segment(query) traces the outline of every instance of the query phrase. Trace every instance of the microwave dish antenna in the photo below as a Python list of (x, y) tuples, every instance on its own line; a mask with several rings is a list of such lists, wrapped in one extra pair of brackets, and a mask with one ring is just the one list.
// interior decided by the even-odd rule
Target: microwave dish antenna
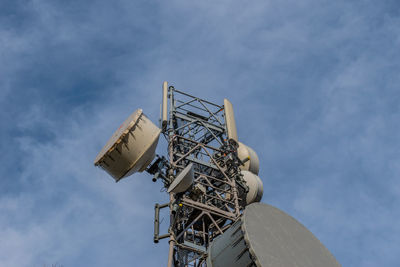
[(114, 178), (117, 182), (121, 179), (126, 177), (136, 172), (143, 172), (155, 157), (155, 150), (157, 146), (160, 133), (160, 129), (155, 125), (144, 115), (142, 110), (138, 109), (129, 116), (114, 133), (97, 156), (94, 162), (95, 166), (99, 166)]
[(247, 146), (240, 142), (238, 142), (238, 151), (237, 149), (239, 159), (241, 159), (244, 164), (240, 167), (242, 170), (249, 171), (257, 175), (258, 175), (259, 171), (259, 160), (258, 156), (254, 150), (248, 146)]
[(176, 177), (169, 187), (167, 191), (169, 193), (180, 193), (184, 192), (192, 185), (194, 178), (194, 171), (193, 164), (191, 163), (182, 170)]

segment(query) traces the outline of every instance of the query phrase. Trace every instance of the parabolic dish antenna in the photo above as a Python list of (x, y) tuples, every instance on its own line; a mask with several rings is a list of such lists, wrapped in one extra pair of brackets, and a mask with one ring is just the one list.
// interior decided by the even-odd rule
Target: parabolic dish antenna
[(193, 163), (191, 163), (183, 169), (177, 176), (173, 182), (172, 182), (167, 191), (168, 193), (172, 192), (173, 193), (180, 193), (185, 191), (192, 185), (194, 177), (194, 172)]
[(112, 176), (117, 181), (134, 173), (144, 171), (154, 158), (155, 156), (155, 150), (157, 146), (159, 137), (161, 130), (155, 125), (143, 114), (142, 109), (138, 109), (128, 117), (112, 136), (97, 156), (94, 162), (95, 166), (99, 166)]
[(246, 201), (242, 204), (248, 205), (254, 202), (260, 202), (262, 198), (263, 194), (263, 184), (260, 178), (255, 174), (251, 172), (242, 170), (241, 173), (242, 174), (247, 186), (248, 186), (249, 190), (246, 194), (246, 197), (242, 200)]
[(240, 142), (237, 143), (239, 144), (238, 151), (238, 155), (239, 159), (243, 161), (243, 160), (248, 159), (244, 164), (244, 166), (240, 166), (241, 170), (249, 171), (257, 175), (258, 175), (259, 171), (259, 159), (256, 153), (253, 149), (248, 146), (247, 146)]
[(287, 214), (280, 210), (272, 206), (261, 203), (254, 203), (246, 207), (241, 219), (234, 223), (226, 232), (215, 239), (211, 244), (208, 251), (207, 266), (211, 267), (241, 267), (246, 266), (269, 267), (339, 267), (341, 266), (323, 244), (308, 230), (303, 225)]

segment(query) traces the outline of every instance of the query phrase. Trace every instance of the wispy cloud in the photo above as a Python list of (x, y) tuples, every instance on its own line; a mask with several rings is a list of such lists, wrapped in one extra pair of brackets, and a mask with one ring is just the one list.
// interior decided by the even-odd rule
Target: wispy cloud
[(152, 229), (153, 203), (166, 201), (166, 195), (158, 192), (160, 185), (151, 183), (145, 173), (116, 183), (104, 173), (93, 167), (93, 159), (112, 132), (136, 108), (142, 107), (154, 122), (158, 119), (161, 81), (168, 80), (178, 88), (220, 103), (225, 96), (233, 102), (241, 140), (257, 150), (262, 164), (260, 175), (264, 182), (265, 195), (263, 200), (288, 212), (316, 234), (344, 266), (396, 266), (398, 262), (396, 248), (400, 245), (397, 207), (400, 199), (399, 166), (399, 108), (400, 30), (399, 7), (396, 1), (375, 2), (369, 1), (309, 1), (197, 2), (104, 1), (68, 3), (35, 0), (2, 3), (0, 10), (0, 102), (2, 109), (0, 116), (1, 159), (0, 177), (0, 266), (40, 266), (57, 262), (67, 266), (132, 266), (159, 266), (166, 262), (167, 244), (152, 245)]

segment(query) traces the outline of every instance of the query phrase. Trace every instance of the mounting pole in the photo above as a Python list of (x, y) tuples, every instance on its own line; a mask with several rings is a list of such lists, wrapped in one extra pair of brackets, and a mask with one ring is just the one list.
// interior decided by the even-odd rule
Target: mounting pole
[[(170, 234), (169, 247), (168, 259), (168, 263), (167, 267), (173, 267), (174, 249), (175, 245), (175, 241), (174, 234), (172, 230), (173, 229), (169, 229)], [(174, 198), (173, 193), (170, 193), (170, 219), (171, 223), (173, 221), (172, 206), (174, 202)], [(169, 226), (172, 227), (172, 226), (173, 225)]]

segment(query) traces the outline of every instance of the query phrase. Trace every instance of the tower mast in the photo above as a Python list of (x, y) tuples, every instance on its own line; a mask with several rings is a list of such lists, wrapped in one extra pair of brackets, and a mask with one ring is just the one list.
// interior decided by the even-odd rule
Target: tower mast
[[(224, 105), (219, 105), (175, 89), (173, 86), (169, 86), (166, 94), (169, 100), (169, 114), (165, 117), (165, 98), (163, 102), (163, 112), (161, 121), (162, 131), (168, 143), (168, 160), (162, 157), (149, 167), (148, 171), (156, 177), (162, 179), (170, 195), (170, 202), (168, 206), (170, 210), (169, 242), (170, 248), (168, 266), (206, 266), (207, 248), (213, 239), (224, 232), (239, 218), (242, 207), (239, 203), (243, 202), (239, 195), (248, 189), (242, 179), (239, 167), (241, 163), (237, 155), (238, 142), (228, 138), (224, 109)], [(192, 172), (192, 177), (182, 179), (181, 184), (185, 183), (184, 179), (191, 180), (187, 188), (172, 188), (175, 180), (180, 178), (178, 174)], [(155, 235), (155, 242), (159, 241), (159, 236)], [(156, 218), (158, 212), (156, 204)]]

